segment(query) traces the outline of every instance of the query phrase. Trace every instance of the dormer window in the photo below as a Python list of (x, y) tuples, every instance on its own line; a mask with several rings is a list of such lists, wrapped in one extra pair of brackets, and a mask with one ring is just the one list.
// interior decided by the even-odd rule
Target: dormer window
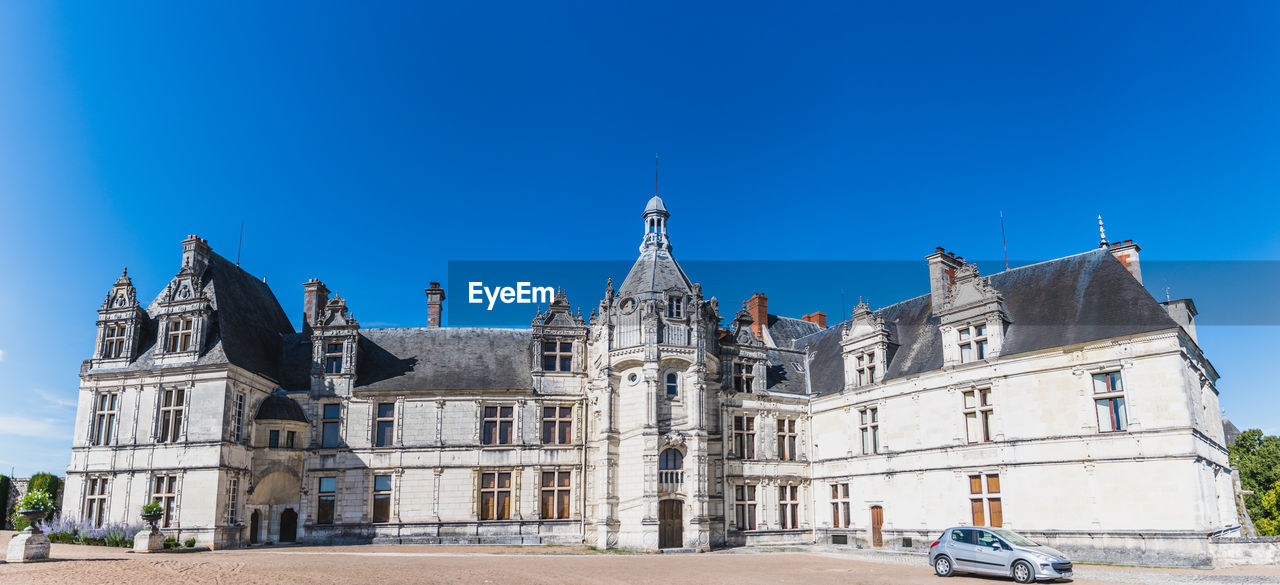
[(344, 343), (327, 343), (325, 353), (325, 372), (328, 374), (340, 374), (343, 370), (343, 365)]
[(682, 318), (683, 314), (683, 297), (673, 295), (668, 298), (667, 309), (667, 317), (672, 318)]
[(855, 378), (857, 386), (864, 386), (876, 383), (876, 364), (874, 351), (870, 351), (865, 353), (857, 355), (855, 362)]
[(104, 337), (104, 345), (102, 357), (105, 359), (113, 359), (121, 357), (123, 353), (125, 342), (126, 326), (122, 324), (106, 326)]
[(959, 343), (961, 363), (968, 363), (986, 358), (987, 344), (986, 324), (966, 326), (959, 329)]
[(570, 341), (549, 341), (543, 343), (543, 370), (549, 372), (559, 371), (563, 372), (567, 372), (571, 371), (573, 349), (573, 343)]
[(192, 318), (180, 318), (171, 320), (169, 324), (168, 341), (165, 351), (172, 352), (184, 352), (191, 350), (191, 343), (193, 324)]
[(735, 391), (750, 393), (752, 390), (754, 378), (751, 364), (736, 361), (733, 365), (733, 387)]

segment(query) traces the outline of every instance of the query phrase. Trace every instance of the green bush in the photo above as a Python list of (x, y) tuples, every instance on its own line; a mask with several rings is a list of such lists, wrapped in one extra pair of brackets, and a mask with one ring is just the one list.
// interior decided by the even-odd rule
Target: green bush
[(27, 528), (31, 523), (25, 518), (21, 516), (15, 511), (10, 517), (10, 524), (13, 530), (21, 531)]
[(183, 543), (186, 548), (194, 548), (196, 544), (196, 540), (194, 537), (186, 539)]
[(7, 524), (7, 519), (11, 512), (9, 506), (9, 498), (12, 484), (11, 480), (8, 476), (0, 475), (0, 529), (4, 529)]
[(28, 510), (40, 511), (48, 513), (54, 511), (54, 502), (49, 493), (41, 489), (29, 488), (27, 492), (18, 502), (15, 506), (18, 511), (30, 511)]
[(29, 481), (27, 488), (27, 492), (38, 490), (42, 491), (47, 494), (50, 500), (55, 505), (52, 509), (56, 510), (56, 503), (61, 492), (61, 481), (57, 476), (45, 472), (41, 472), (33, 475)]
[(175, 537), (169, 536), (164, 540), (163, 545), (165, 549), (173, 549), (179, 547), (179, 543)]

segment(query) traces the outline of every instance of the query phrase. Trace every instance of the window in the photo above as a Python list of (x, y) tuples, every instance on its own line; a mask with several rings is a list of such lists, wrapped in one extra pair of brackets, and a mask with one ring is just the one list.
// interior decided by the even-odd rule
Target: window
[(325, 351), (325, 373), (330, 374), (340, 374), (343, 370), (343, 365), (344, 343), (327, 343)]
[(161, 401), (158, 442), (162, 443), (178, 441), (181, 434), (185, 395), (185, 390), (181, 387), (161, 390)]
[(752, 485), (737, 485), (734, 489), (736, 525), (738, 530), (756, 530), (756, 486)]
[(482, 474), (480, 492), (480, 520), (509, 520), (512, 494), (511, 485), (511, 472), (491, 472)]
[(733, 447), (733, 455), (743, 459), (755, 459), (755, 433), (754, 428), (755, 420), (755, 416), (733, 416), (732, 421)]
[(163, 515), (160, 521), (160, 526), (166, 528), (172, 527), (176, 519), (176, 501), (177, 476), (171, 475), (158, 475), (153, 478), (152, 491), (152, 497), (153, 501), (160, 503), (163, 509)]
[(668, 296), (667, 311), (667, 317), (674, 318), (681, 318), (683, 314), (683, 297), (674, 295), (669, 297)]
[(660, 453), (658, 479), (660, 490), (675, 491), (679, 489), (682, 484), (683, 476), (683, 454), (676, 448), (667, 448)]
[(799, 503), (798, 492), (798, 486), (792, 485), (788, 486), (779, 486), (779, 525), (781, 529), (795, 529), (799, 527), (798, 508)]
[(850, 528), (850, 510), (849, 487), (849, 483), (831, 484), (832, 528)]
[(796, 460), (797, 436), (795, 419), (777, 419), (777, 450), (779, 459), (785, 461), (792, 461)]
[(750, 393), (752, 389), (754, 378), (751, 364), (739, 362), (733, 363), (733, 387), (735, 391)]
[(319, 482), (317, 499), (316, 524), (334, 524), (334, 519), (336, 488), (336, 477), (320, 477)]
[(235, 398), (233, 420), (233, 441), (240, 441), (243, 436), (243, 429), (246, 401), (246, 396), (243, 394), (237, 394)]
[(998, 475), (969, 475), (972, 522), (974, 526), (984, 526), (1001, 527), (1003, 516), (1000, 495), (1000, 481)]
[(294, 448), (296, 440), (296, 431), (287, 431), (286, 436), (286, 448)]
[(513, 406), (488, 406), (483, 409), (482, 440), (483, 445), (507, 445), (512, 443), (512, 435), (514, 423), (513, 412)]
[(169, 322), (168, 343), (165, 349), (170, 352), (183, 352), (191, 350), (191, 338), (192, 334), (193, 320), (189, 318), (183, 319), (174, 319)]
[(991, 392), (990, 387), (963, 392), (963, 410), (966, 426), (966, 435), (968, 443), (989, 442), (993, 440), (992, 421), (993, 408), (990, 396)]
[(233, 525), (237, 523), (238, 519), (238, 502), (239, 482), (238, 478), (230, 478), (228, 483), (227, 504), (227, 523)]
[(106, 511), (108, 479), (100, 477), (89, 478), (85, 495), (84, 518), (85, 522), (96, 528), (102, 527), (107, 515)]
[(340, 431), (341, 405), (336, 403), (322, 405), (322, 437), (321, 448), (338, 448), (340, 441)]
[(571, 341), (547, 341), (543, 343), (543, 370), (549, 372), (559, 371), (566, 372), (571, 371), (572, 357), (573, 352), (572, 349), (573, 345)]
[(859, 426), (861, 435), (862, 451), (863, 455), (875, 454), (880, 452), (880, 444), (878, 412), (878, 407), (867, 407), (859, 410)]
[(374, 481), (372, 499), (372, 523), (385, 523), (390, 521), (391, 498), (392, 488), (392, 475), (374, 475)]
[(1099, 432), (1115, 432), (1127, 430), (1127, 412), (1123, 393), (1124, 389), (1122, 378), (1120, 372), (1093, 374), (1093, 381), (1095, 396), (1095, 402)]
[(377, 407), (375, 426), (375, 447), (385, 447), (393, 445), (395, 404), (393, 403), (379, 403)]
[(102, 355), (103, 359), (113, 359), (121, 357), (124, 348), (126, 327), (125, 325), (108, 325), (105, 330), (104, 339), (104, 345)]
[(102, 393), (97, 396), (92, 439), (93, 445), (113, 445), (115, 423), (118, 412), (119, 393)]
[(543, 471), (541, 477), (540, 518), (545, 519), (566, 519), (570, 517), (570, 485), (571, 477), (569, 471)]
[(966, 363), (986, 358), (987, 339), (986, 330), (986, 325), (982, 325), (966, 326), (959, 329), (959, 342), (961, 363)]
[(270, 430), (269, 433), (268, 447), (275, 448), (279, 447), (280, 431), (278, 430)]
[(677, 397), (679, 392), (678, 375), (675, 373), (668, 373), (665, 378), (666, 393), (669, 398), (673, 398)]
[(863, 386), (876, 383), (876, 370), (875, 351), (872, 350), (856, 356), (855, 369), (855, 380), (857, 386)]
[(572, 443), (572, 406), (545, 406), (543, 410), (542, 433), (542, 443), (550, 445), (566, 445)]

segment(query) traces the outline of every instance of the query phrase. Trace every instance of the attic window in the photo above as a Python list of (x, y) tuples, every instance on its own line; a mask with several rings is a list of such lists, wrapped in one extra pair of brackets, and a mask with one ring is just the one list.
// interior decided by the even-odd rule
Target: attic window
[(858, 387), (876, 383), (876, 370), (875, 351), (873, 350), (856, 356), (856, 381)]
[(326, 343), (325, 360), (325, 372), (329, 374), (337, 374), (342, 373), (343, 363), (344, 343)]
[(673, 295), (668, 298), (667, 309), (667, 317), (674, 318), (682, 318), (683, 314), (683, 298), (677, 295)]
[(105, 330), (103, 356), (104, 359), (112, 359), (121, 357), (124, 347), (126, 326), (122, 324), (118, 325), (108, 325)]
[(739, 362), (733, 363), (733, 387), (735, 391), (751, 393), (754, 379), (752, 365), (747, 363)]
[(193, 320), (189, 318), (183, 319), (175, 319), (170, 321), (168, 337), (167, 351), (172, 352), (181, 352), (190, 351)]
[(573, 343), (570, 341), (549, 341), (543, 343), (543, 370), (549, 372), (559, 371), (563, 372), (567, 372), (571, 371), (572, 352)]
[(986, 330), (986, 324), (970, 326), (959, 329), (959, 342), (961, 363), (966, 363), (986, 358), (987, 339)]

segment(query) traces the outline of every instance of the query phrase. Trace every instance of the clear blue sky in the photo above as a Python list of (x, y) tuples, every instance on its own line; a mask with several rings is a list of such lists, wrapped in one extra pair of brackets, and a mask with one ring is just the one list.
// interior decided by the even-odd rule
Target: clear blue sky
[[(1104, 214), (1111, 239), (1131, 238), (1143, 245), (1143, 260), (1280, 260), (1280, 109), (1280, 5), (1273, 3), (768, 3), (329, 3), (313, 2), (107, 3), (0, 3), (0, 472), (63, 471), (68, 460), (80, 363), (91, 355), (97, 306), (125, 264), (147, 300), (178, 270), (180, 239), (195, 232), (232, 258), (242, 217), (245, 222), (243, 266), (270, 282), (291, 318), (301, 313), (301, 282), (318, 276), (347, 298), (365, 326), (424, 324), (423, 286), (446, 276), (447, 261), (467, 259), (628, 260), (638, 246), (639, 212), (652, 189), (652, 158), (659, 152), (678, 259), (919, 260), (939, 244), (970, 258), (1000, 258), (998, 211), (1007, 217), (1010, 257), (1043, 260), (1096, 246), (1096, 214)], [(1270, 369), (1280, 349), (1277, 326), (1203, 326), (1200, 342), (1219, 370), (1222, 405), (1239, 424), (1276, 432), (1280, 401)], [(782, 283), (760, 283), (776, 312), (840, 311), (838, 306), (788, 306)], [(1197, 303), (1206, 320), (1225, 303)]]

